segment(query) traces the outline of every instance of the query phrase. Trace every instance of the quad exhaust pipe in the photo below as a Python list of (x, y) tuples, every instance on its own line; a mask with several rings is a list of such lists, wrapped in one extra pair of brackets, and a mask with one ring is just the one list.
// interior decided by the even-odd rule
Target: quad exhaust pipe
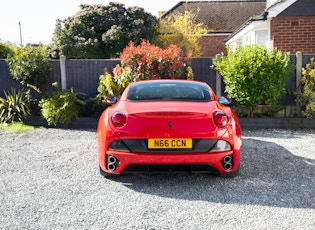
[(108, 170), (114, 171), (117, 167), (118, 163), (118, 159), (116, 157), (109, 155), (108, 154), (107, 161), (107, 166)]
[(233, 166), (233, 160), (232, 155), (228, 155), (224, 157), (221, 162), (224, 169), (227, 170), (231, 170)]
[[(226, 155), (221, 161), (222, 167), (223, 165), (224, 170), (231, 170), (233, 166), (233, 159), (232, 155)], [(109, 155), (107, 157), (107, 166), (108, 170), (112, 171), (116, 170), (117, 166), (119, 162), (117, 158), (113, 156)]]

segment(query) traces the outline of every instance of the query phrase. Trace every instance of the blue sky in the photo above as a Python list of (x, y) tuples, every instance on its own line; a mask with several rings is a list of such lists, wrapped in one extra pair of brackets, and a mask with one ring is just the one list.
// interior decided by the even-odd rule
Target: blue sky
[[(18, 44), (20, 43), (20, 31), (19, 22), (21, 22), (21, 28), (23, 44), (32, 43), (37, 43), (41, 42), (47, 44), (51, 42), (52, 35), (55, 27), (55, 23), (57, 19), (64, 19), (74, 15), (79, 9), (79, 4), (101, 4), (106, 5), (111, 1), (87, 0), (2, 0), (0, 4), (1, 13), (0, 14), (0, 39), (3, 41)], [(124, 4), (127, 6), (139, 6), (144, 8), (148, 12), (152, 13), (153, 15), (157, 15), (159, 11), (164, 11), (168, 10), (177, 4), (181, 0), (161, 0), (157, 1), (149, 0), (112, 0), (112, 2), (119, 2)]]

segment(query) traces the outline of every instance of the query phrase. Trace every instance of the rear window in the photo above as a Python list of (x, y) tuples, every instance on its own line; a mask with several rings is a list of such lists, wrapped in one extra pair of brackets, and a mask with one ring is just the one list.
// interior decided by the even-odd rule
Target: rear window
[(148, 101), (146, 100), (155, 101), (165, 100), (188, 101), (210, 101), (210, 94), (206, 86), (202, 84), (186, 81), (188, 82), (178, 82), (146, 82), (138, 83), (131, 85), (129, 91), (128, 96), (128, 100), (135, 101)]

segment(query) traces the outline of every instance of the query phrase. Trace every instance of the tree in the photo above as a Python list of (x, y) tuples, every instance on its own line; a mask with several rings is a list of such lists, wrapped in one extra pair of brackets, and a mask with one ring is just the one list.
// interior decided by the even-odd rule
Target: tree
[(58, 20), (56, 24), (51, 51), (52, 58), (57, 58), (62, 54), (69, 58), (79, 58), (94, 59), (118, 57), (122, 50), (128, 43), (131, 40), (138, 44), (143, 40), (152, 40), (154, 33), (154, 29), (157, 19), (149, 13), (145, 12), (143, 8), (135, 7), (126, 8), (123, 4), (110, 2), (107, 6), (101, 5), (80, 5), (81, 9), (73, 16), (69, 17), (64, 20)]
[(284, 91), (286, 82), (292, 69), (290, 65), (290, 59), (289, 54), (280, 51), (276, 49), (268, 49), (264, 47), (256, 45), (248, 45), (244, 46), (239, 46), (234, 50), (230, 47), (228, 47), (227, 56), (223, 56), (220, 61), (213, 59), (214, 69), (218, 71), (221, 74), (226, 85), (225, 90), (229, 96), (235, 100), (238, 106), (245, 106), (250, 109), (249, 116), (253, 116), (254, 109), (259, 105), (277, 105), (279, 98)]
[(202, 34), (206, 34), (208, 31), (207, 27), (202, 23), (197, 23), (196, 20), (197, 14), (193, 13), (190, 11), (185, 11), (184, 13), (178, 12), (172, 14), (172, 15), (165, 18), (160, 18), (159, 23), (157, 29), (157, 34), (155, 38), (155, 44), (161, 47), (166, 48), (169, 44), (174, 44), (181, 48), (182, 52), (186, 53), (188, 51), (192, 52), (193, 56), (197, 57), (202, 55), (201, 49), (199, 43), (200, 38)]

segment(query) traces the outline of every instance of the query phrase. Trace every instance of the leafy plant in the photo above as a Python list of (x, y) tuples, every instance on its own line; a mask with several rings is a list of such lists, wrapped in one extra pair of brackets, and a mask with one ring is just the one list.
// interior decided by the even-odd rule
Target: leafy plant
[(4, 91), (5, 98), (0, 98), (0, 122), (7, 123), (12, 123), (16, 121), (22, 121), (23, 118), (25, 118), (30, 115), (29, 102), (30, 101), (29, 90), (26, 91), (22, 90), (18, 90), (18, 91), (14, 88), (12, 88), (11, 91), (12, 92)]
[(206, 34), (208, 31), (207, 26), (202, 23), (197, 23), (196, 18), (199, 12), (195, 13), (186, 10), (184, 13), (180, 12), (176, 12), (165, 18), (160, 18), (157, 28), (157, 34), (155, 37), (155, 43), (159, 46), (165, 48), (169, 46), (170, 44), (174, 44), (181, 48), (183, 53), (192, 52), (193, 56), (197, 57), (202, 55), (201, 49), (199, 43), (202, 34)]
[(41, 113), (43, 117), (47, 120), (48, 125), (52, 125), (56, 126), (58, 124), (68, 124), (74, 119), (78, 117), (80, 109), (80, 104), (83, 102), (77, 98), (75, 93), (71, 90), (63, 91), (60, 90), (56, 91), (47, 93), (46, 97), (42, 98), (39, 103), (39, 105), (41, 108)]
[(6, 60), (7, 61), (10, 72), (14, 79), (18, 80), (22, 85), (32, 85), (39, 88), (46, 82), (48, 74), (51, 70), (51, 63), (49, 62), (47, 50), (43, 45), (40, 45), (36, 47), (29, 46), (23, 47), (18, 47), (13, 54), (9, 56)]
[(81, 92), (82, 93), (77, 93), (77, 98), (84, 103), (80, 103), (80, 109), (79, 116), (82, 117), (94, 117), (99, 118), (99, 117), (106, 107), (105, 103), (103, 101), (100, 97), (96, 97), (92, 98), (90, 97), (86, 94)]
[(8, 43), (5, 43), (1, 41), (1, 38), (0, 40), (0, 58), (4, 58), (3, 59), (8, 57), (9, 56), (13, 54), (14, 46)]
[(248, 116), (252, 117), (255, 109), (258, 105), (269, 105), (276, 106), (281, 95), (284, 91), (286, 82), (292, 69), (290, 62), (289, 54), (280, 51), (276, 49), (269, 49), (262, 46), (254, 45), (249, 45), (245, 46), (238, 46), (234, 50), (229, 46), (227, 56), (222, 56), (221, 60), (213, 59), (213, 68), (221, 74), (226, 85), (225, 91), (231, 98), (235, 99), (237, 106), (244, 106), (249, 108), (249, 112)]
[[(99, 95), (97, 96), (104, 99), (107, 96), (115, 96), (120, 95), (126, 83), (125, 84), (121, 84), (121, 81), (120, 84), (115, 82), (114, 77), (113, 75), (109, 73), (107, 69), (105, 69), (104, 72), (104, 74), (99, 77), (100, 82), (99, 83), (98, 89)], [(118, 66), (117, 64), (116, 68), (120, 68), (119, 64)]]
[(307, 117), (308, 118), (315, 118), (315, 65), (314, 58), (311, 58), (309, 63), (305, 66), (307, 67), (302, 69), (301, 89), (297, 94), (297, 100), (301, 105), (303, 108), (303, 112), (302, 110), (303, 115)]
[(113, 95), (117, 96), (121, 94), (124, 89), (132, 82), (141, 80), (164, 79), (172, 78), (173, 79), (179, 78), (192, 79), (193, 75), (192, 69), (188, 65), (191, 58), (191, 52), (185, 57), (181, 55), (181, 49), (175, 45), (171, 45), (164, 50), (147, 42), (143, 41), (138, 47), (132, 42), (124, 49), (120, 56), (121, 61), (121, 65), (118, 65), (114, 68), (112, 76), (106, 69), (104, 75), (100, 75), (100, 81), (98, 89), (100, 97), (105, 97), (109, 95)]

